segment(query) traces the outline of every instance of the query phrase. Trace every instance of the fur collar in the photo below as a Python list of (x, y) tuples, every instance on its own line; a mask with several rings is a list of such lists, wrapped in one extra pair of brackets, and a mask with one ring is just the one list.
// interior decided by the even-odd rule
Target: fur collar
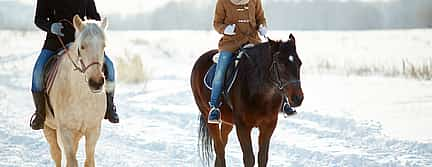
[(248, 0), (230, 0), (231, 2), (232, 3), (236, 5), (244, 5), (248, 3), (250, 1)]

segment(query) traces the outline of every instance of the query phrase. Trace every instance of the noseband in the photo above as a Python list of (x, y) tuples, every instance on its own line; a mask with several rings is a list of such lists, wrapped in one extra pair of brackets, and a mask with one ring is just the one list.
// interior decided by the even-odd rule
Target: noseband
[[(280, 52), (278, 51), (272, 55), (272, 63), (269, 70), (271, 72), (273, 72), (276, 77), (276, 80), (271, 79), (276, 87), (277, 87), (279, 91), (282, 91), (285, 87), (289, 85), (294, 84), (296, 85), (301, 83), (300, 80), (289, 80), (285, 82), (282, 82), (280, 75), (280, 72), (278, 66), (278, 62), (276, 60), (275, 56), (280, 54)], [(272, 78), (271, 76), (270, 78)]]

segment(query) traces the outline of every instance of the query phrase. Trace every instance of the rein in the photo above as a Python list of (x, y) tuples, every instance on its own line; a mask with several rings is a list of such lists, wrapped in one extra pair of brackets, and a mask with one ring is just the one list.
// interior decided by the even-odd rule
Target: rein
[[(98, 62), (93, 62), (87, 65), (84, 62), (80, 53), (80, 49), (81, 48), (77, 47), (78, 56), (78, 60), (80, 64), (80, 66), (78, 66), (76, 62), (73, 60), (68, 51), (69, 50), (65, 45), (63, 41), (59, 35), (56, 35), (56, 36), (66, 53), (69, 59), (72, 63), (74, 67), (74, 71), (78, 71), (82, 73), (85, 73), (91, 66), (96, 65), (102, 65)], [(63, 19), (59, 21), (62, 22), (64, 21), (72, 26), (74, 25), (68, 20), (64, 19)]]

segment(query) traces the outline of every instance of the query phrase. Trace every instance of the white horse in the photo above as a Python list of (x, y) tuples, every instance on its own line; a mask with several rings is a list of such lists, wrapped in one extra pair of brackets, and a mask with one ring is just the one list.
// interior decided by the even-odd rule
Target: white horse
[(61, 167), (62, 151), (66, 157), (66, 167), (74, 167), (78, 166), (76, 155), (80, 138), (85, 135), (85, 147), (86, 155), (85, 166), (91, 167), (95, 166), (94, 154), (95, 150), (95, 146), (100, 135), (101, 123), (106, 110), (105, 84), (105, 80), (102, 68), (104, 60), (105, 34), (104, 32), (107, 26), (107, 22), (105, 18), (100, 22), (92, 20), (87, 20), (83, 21), (76, 15), (73, 19), (73, 25), (75, 29), (75, 41), (72, 45), (60, 58), (57, 72), (48, 95), (49, 99), (54, 115), (48, 111), (43, 132), (50, 146), (50, 153), (55, 162), (57, 167)]

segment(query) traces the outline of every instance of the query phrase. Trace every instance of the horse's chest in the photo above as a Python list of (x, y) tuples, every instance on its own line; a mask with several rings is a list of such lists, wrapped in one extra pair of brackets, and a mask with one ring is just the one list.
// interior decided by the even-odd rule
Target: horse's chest
[(68, 127), (72, 129), (78, 129), (93, 128), (98, 126), (103, 118), (106, 108), (106, 101), (105, 94), (101, 93), (97, 94), (86, 92), (81, 92), (87, 89), (72, 89), (77, 91), (75, 92), (69, 92), (67, 93), (59, 91), (53, 91), (50, 95), (50, 97), (55, 116), (54, 119), (50, 125), (55, 127), (58, 124)]

